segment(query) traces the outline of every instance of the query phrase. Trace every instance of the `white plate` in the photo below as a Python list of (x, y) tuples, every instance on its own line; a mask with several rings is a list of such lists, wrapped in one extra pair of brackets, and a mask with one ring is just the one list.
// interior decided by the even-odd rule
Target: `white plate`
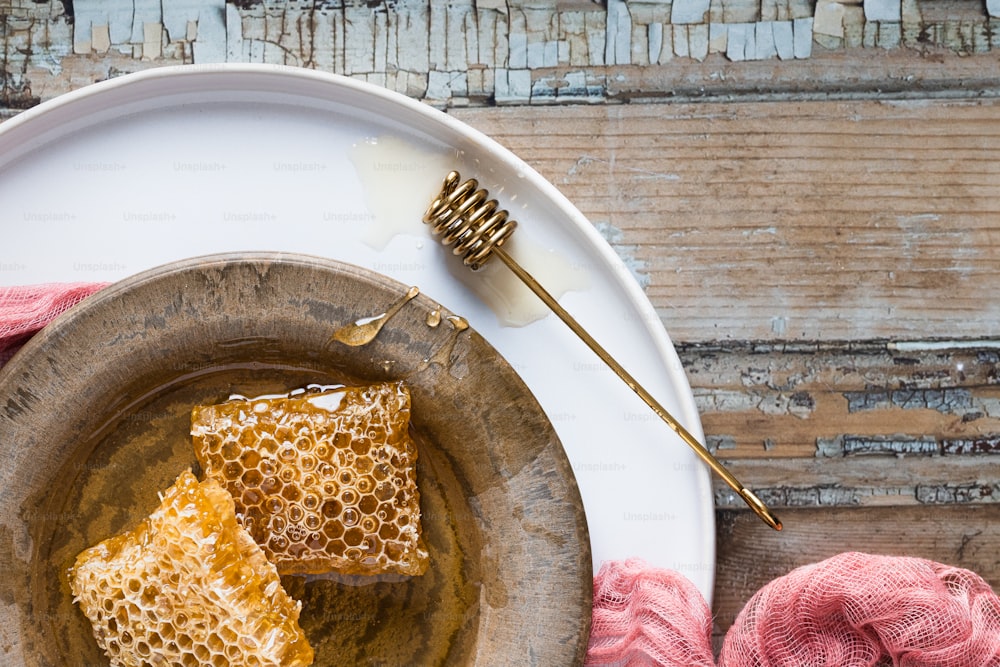
[(520, 221), (513, 248), (549, 288), (573, 287), (559, 301), (697, 437), (703, 432), (682, 366), (658, 317), (626, 267), (583, 216), (555, 188), (502, 146), (449, 116), (403, 96), (354, 80), (304, 69), (254, 65), (215, 65), (158, 68), (89, 86), (40, 105), (0, 125), (0, 284), (115, 280), (159, 264), (205, 253), (247, 250), (281, 250), (310, 253), (357, 264), (416, 286), (454, 312), (462, 313), (514, 366), (548, 413), (572, 462), (585, 504), (596, 570), (604, 561), (635, 557), (684, 573), (710, 600), (714, 571), (714, 514), (709, 473), (684, 444), (553, 315), (512, 327), (480, 298), (483, 277), (470, 272), (431, 238), (419, 219), (444, 171), (452, 167), (479, 180)]

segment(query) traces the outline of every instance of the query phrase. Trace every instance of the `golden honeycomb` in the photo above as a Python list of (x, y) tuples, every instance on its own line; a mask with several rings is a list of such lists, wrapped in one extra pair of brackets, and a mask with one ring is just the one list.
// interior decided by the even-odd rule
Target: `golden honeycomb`
[(70, 586), (78, 605), (91, 622), (96, 640), (114, 667), (147, 665), (210, 666), (305, 667), (313, 663), (313, 651), (298, 623), (301, 604), (287, 595), (272, 564), (236, 520), (233, 498), (212, 479), (201, 483), (188, 470), (162, 495), (161, 505), (133, 531), (114, 536), (80, 553), (70, 571)]
[(331, 572), (366, 575), (387, 573), (417, 575), (425, 573), (429, 560), (421, 538), (419, 495), (416, 483), (417, 450), (409, 432), (410, 394), (404, 383), (397, 382), (358, 387), (334, 387), (252, 399), (238, 398), (214, 405), (196, 406), (192, 414), (192, 433), (197, 458), (206, 476), (218, 480), (235, 498), (238, 518), (282, 574), (313, 574)]

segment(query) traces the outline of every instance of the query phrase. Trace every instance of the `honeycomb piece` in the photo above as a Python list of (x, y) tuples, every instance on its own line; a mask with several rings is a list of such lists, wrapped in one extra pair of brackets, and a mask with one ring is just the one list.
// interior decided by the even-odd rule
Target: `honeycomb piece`
[(209, 666), (305, 667), (313, 663), (313, 651), (298, 623), (301, 604), (287, 595), (272, 564), (237, 521), (231, 496), (212, 479), (201, 483), (187, 470), (162, 496), (161, 505), (133, 531), (114, 536), (80, 553), (70, 571), (70, 587), (78, 604), (93, 626), (95, 637), (114, 667), (146, 665)]
[(235, 498), (238, 517), (281, 574), (314, 574), (330, 572), (366, 575), (390, 573), (416, 576), (425, 573), (429, 559), (421, 538), (419, 499), (415, 466), (418, 453), (409, 433), (410, 395), (404, 383), (382, 383), (364, 387), (345, 387), (253, 399), (235, 399), (216, 405), (196, 406), (191, 417), (196, 456), (206, 475), (219, 481)]

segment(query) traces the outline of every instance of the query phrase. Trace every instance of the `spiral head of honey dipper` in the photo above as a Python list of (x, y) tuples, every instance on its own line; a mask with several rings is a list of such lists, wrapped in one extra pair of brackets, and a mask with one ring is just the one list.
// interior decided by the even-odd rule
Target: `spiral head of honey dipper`
[(461, 183), (461, 177), (457, 171), (452, 171), (445, 178), (440, 192), (431, 203), (423, 217), (423, 221), (431, 226), (433, 233), (441, 238), (442, 244), (452, 247), (453, 253), (462, 257), (464, 264), (475, 270), (487, 261), (495, 248), (503, 244), (516, 228), (517, 222), (509, 219), (507, 211), (500, 209), (497, 200), (489, 198), (488, 192), (480, 187), (474, 178)]

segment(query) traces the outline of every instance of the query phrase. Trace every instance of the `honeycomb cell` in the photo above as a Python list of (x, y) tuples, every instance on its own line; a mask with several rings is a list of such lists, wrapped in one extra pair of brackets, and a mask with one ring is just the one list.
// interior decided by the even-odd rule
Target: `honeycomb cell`
[[(266, 560), (264, 553), (237, 521), (233, 497), (212, 479), (200, 483), (191, 472), (185, 472), (163, 493), (160, 506), (134, 530), (112, 537), (80, 553), (68, 575), (75, 601), (93, 626), (95, 639), (114, 667), (129, 665), (259, 665), (263, 667), (305, 667), (313, 663), (313, 653), (298, 623), (300, 604), (284, 593), (275, 567)], [(234, 581), (233, 572), (239, 572), (239, 581)]]
[(355, 461), (354, 466), (358, 473), (364, 475), (371, 473), (374, 467), (374, 463), (369, 456), (364, 456), (360, 457), (357, 457)]
[(363, 495), (358, 503), (358, 507), (361, 512), (366, 515), (374, 515), (379, 505), (379, 501), (372, 495)]
[(273, 496), (266, 499), (263, 504), (266, 512), (276, 515), (282, 513), (285, 504), (281, 497)]
[(265, 494), (271, 495), (280, 493), (283, 483), (275, 476), (269, 476), (263, 472), (264, 478), (260, 484), (261, 491)]
[(247, 449), (242, 452), (240, 456), (240, 462), (244, 468), (248, 470), (257, 468), (260, 464), (262, 456), (256, 449)]
[(294, 504), (301, 498), (302, 492), (299, 487), (291, 484), (286, 484), (286, 486), (282, 489), (281, 494), (290, 504), (290, 508), (299, 506)]
[[(274, 437), (268, 436), (264, 436), (257, 445), (257, 449), (261, 454), (274, 455), (278, 449), (278, 442)], [(263, 468), (261, 472), (264, 472)]]
[(343, 510), (343, 505), (335, 498), (330, 498), (323, 503), (321, 510), (324, 517), (329, 518), (336, 518), (340, 516)]
[(246, 432), (241, 439), (240, 444), (244, 446), (249, 446), (254, 444), (253, 437), (252, 433)]
[(343, 538), (344, 542), (349, 546), (355, 547), (361, 544), (364, 538), (364, 533), (359, 527), (352, 527), (345, 532)]
[(379, 536), (384, 540), (392, 540), (397, 538), (399, 533), (398, 527), (391, 523), (383, 523), (379, 531)]
[(206, 448), (213, 453), (218, 451), (221, 446), (223, 441), (221, 437), (216, 436), (207, 437), (204, 444)]
[[(337, 539), (343, 536), (345, 528), (340, 522), (327, 522), (322, 529), (324, 534), (330, 539)], [(390, 523), (385, 525), (391, 525)]]
[(239, 636), (228, 627), (223, 627), (218, 630), (218, 634), (223, 642), (223, 644), (227, 647), (236, 643), (239, 638)]
[(220, 454), (223, 459), (228, 461), (233, 460), (238, 456), (240, 450), (238, 445), (230, 441), (224, 441), (221, 447)]
[(245, 471), (242, 476), (241, 479), (244, 485), (250, 487), (260, 486), (259, 485), (263, 479), (263, 475), (257, 470), (252, 468)]
[(361, 494), (367, 494), (371, 493), (375, 485), (374, 479), (369, 475), (364, 475), (358, 479), (355, 486)]
[[(314, 391), (296, 391), (286, 396), (237, 399), (214, 405), (197, 406), (192, 413), (192, 432), (196, 456), (207, 477), (218, 480), (235, 497), (238, 517), (281, 574), (310, 574), (334, 571), (346, 574), (394, 573), (416, 575), (426, 571), (428, 556), (421, 539), (419, 493), (416, 484), (417, 451), (409, 432), (410, 396), (405, 384), (400, 382)], [(392, 513), (379, 511), (386, 500), (396, 503)], [(261, 495), (250, 497), (243, 488), (253, 486)], [(232, 464), (241, 465), (240, 475), (232, 476)], [(383, 529), (387, 521), (394, 523), (393, 529)], [(256, 513), (264, 518), (248, 521)]]

